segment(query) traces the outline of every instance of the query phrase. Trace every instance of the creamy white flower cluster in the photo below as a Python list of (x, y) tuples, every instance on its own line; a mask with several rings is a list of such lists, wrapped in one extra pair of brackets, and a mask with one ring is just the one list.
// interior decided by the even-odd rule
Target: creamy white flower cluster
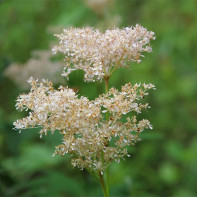
[[(139, 102), (147, 95), (149, 89), (154, 89), (154, 85), (150, 84), (136, 84), (133, 86), (129, 83), (123, 86), (120, 92), (116, 88), (111, 88), (108, 93), (100, 95), (99, 97), (91, 101), (87, 98), (82, 96), (80, 99), (72, 89), (61, 87), (57, 90), (54, 89), (51, 82), (44, 80), (40, 83), (32, 78), (28, 81), (31, 85), (31, 91), (27, 94), (20, 95), (17, 100), (16, 108), (21, 111), (24, 110), (29, 111), (29, 115), (22, 119), (14, 122), (15, 128), (19, 130), (34, 127), (40, 127), (41, 129), (40, 134), (47, 134), (47, 131), (58, 132), (63, 136), (63, 141), (61, 145), (57, 146), (54, 155), (58, 154), (62, 156), (65, 154), (70, 154), (72, 159), (72, 164), (82, 169), (98, 170), (103, 172), (113, 160), (118, 162), (125, 156), (129, 156), (127, 152), (127, 147), (134, 144), (138, 140), (139, 133), (143, 131), (146, 128), (153, 129), (148, 120), (142, 120), (138, 121), (136, 116), (143, 109), (149, 108), (148, 104), (143, 104)], [(131, 112), (133, 114), (124, 121), (123, 120), (124, 116)], [(109, 113), (109, 119), (106, 121), (106, 113)]]
[(82, 69), (85, 73), (85, 81), (90, 81), (101, 80), (104, 78), (111, 76), (111, 75), (115, 69), (128, 66), (129, 62), (135, 62), (139, 63), (141, 61), (141, 57), (144, 57), (143, 52), (151, 52), (152, 50), (150, 45), (150, 41), (155, 39), (155, 33), (139, 25), (134, 26), (136, 27), (127, 27), (122, 29), (116, 28), (109, 30), (102, 34), (99, 30), (90, 27), (82, 28), (74, 28), (64, 29), (64, 33), (55, 35), (59, 40), (59, 44), (52, 49), (54, 54), (58, 52), (65, 54), (65, 70), (62, 75), (68, 78), (68, 75), (73, 71), (78, 69)]
[(29, 89), (29, 85), (25, 82), (32, 76), (41, 80), (42, 78), (46, 78), (54, 83), (59, 83), (60, 85), (63, 80), (62, 79), (58, 77), (61, 72), (62, 68), (62, 66), (59, 62), (50, 60), (51, 56), (52, 56), (50, 50), (38, 50), (32, 52), (32, 58), (29, 59), (25, 64), (21, 65), (17, 63), (14, 63), (7, 67), (4, 73), (4, 75), (11, 79), (13, 81), (22, 89)]

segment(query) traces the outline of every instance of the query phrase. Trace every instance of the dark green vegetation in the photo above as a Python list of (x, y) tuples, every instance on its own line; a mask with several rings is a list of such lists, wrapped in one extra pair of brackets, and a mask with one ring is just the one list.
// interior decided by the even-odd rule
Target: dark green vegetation
[[(157, 37), (156, 41), (152, 41), (153, 53), (146, 55), (141, 64), (131, 64), (130, 71), (126, 69), (121, 69), (116, 72), (110, 82), (117, 88), (128, 82), (135, 83), (143, 82), (155, 84), (157, 89), (149, 96), (148, 101), (152, 107), (149, 111), (143, 113), (142, 117), (149, 119), (154, 127), (153, 131), (146, 130), (141, 136), (142, 141), (130, 149), (131, 157), (119, 164), (114, 164), (111, 168), (111, 196), (118, 197), (128, 196), (149, 197), (163, 196), (182, 197), (197, 197), (196, 181), (197, 177), (197, 60), (196, 52), (197, 48), (197, 0), (117, 0), (112, 12), (121, 16), (122, 20), (119, 26), (126, 26), (140, 24), (155, 32)], [(82, 0), (0, 0), (0, 7), (0, 140), (0, 196), (40, 197), (87, 196), (103, 196), (100, 187), (87, 172), (72, 168), (68, 157), (61, 158), (57, 157), (51, 158), (55, 145), (62, 143), (58, 135), (49, 135), (40, 140), (37, 129), (29, 129), (24, 131), (19, 135), (17, 131), (13, 130), (12, 122), (25, 115), (17, 112), (14, 107), (16, 98), (22, 91), (9, 79), (2, 74), (6, 67), (13, 62), (24, 63), (29, 59), (32, 50), (45, 49), (50, 49), (49, 44), (56, 39), (47, 31), (49, 26), (67, 26), (71, 25), (79, 27), (86, 25), (96, 26), (102, 19), (86, 7)], [(93, 98), (102, 92), (102, 83), (83, 83), (81, 72), (75, 72), (68, 83), (70, 87), (78, 88), (80, 94)]]

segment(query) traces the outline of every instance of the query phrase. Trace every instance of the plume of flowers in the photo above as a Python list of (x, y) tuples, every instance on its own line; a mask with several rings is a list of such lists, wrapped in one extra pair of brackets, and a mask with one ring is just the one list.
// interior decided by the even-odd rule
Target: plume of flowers
[[(88, 98), (81, 96), (80, 99), (72, 89), (60, 87), (57, 91), (53, 88), (52, 83), (45, 80), (39, 83), (31, 77), (28, 82), (31, 84), (31, 91), (27, 94), (20, 95), (17, 100), (16, 108), (22, 111), (23, 110), (29, 111), (29, 116), (13, 123), (17, 129), (26, 129), (26, 128), (39, 126), (41, 128), (40, 133), (41, 137), (49, 131), (53, 132), (58, 131), (63, 137), (63, 141), (61, 145), (57, 146), (54, 155), (58, 154), (63, 156), (65, 154), (69, 153), (72, 157), (72, 164), (82, 169), (84, 168), (103, 171), (113, 161), (119, 162), (121, 158), (127, 155), (127, 146), (134, 144), (138, 139), (139, 133), (143, 131), (146, 128), (153, 129), (148, 120), (142, 120), (138, 121), (136, 115), (142, 111), (140, 110), (149, 108), (148, 104), (143, 104), (139, 102), (146, 95), (148, 95), (148, 90), (154, 88), (154, 85), (150, 84), (136, 84), (133, 86), (129, 83), (123, 86), (120, 92), (116, 88), (111, 88), (107, 94), (103, 94), (94, 100), (90, 101)], [(133, 112), (133, 116), (129, 118), (129, 116), (125, 122), (121, 122), (121, 118), (130, 112)], [(109, 121), (104, 118), (108, 110), (110, 117)]]
[(105, 33), (101, 33), (99, 30), (88, 27), (80, 29), (78, 28), (74, 28), (64, 29), (63, 33), (55, 35), (59, 40), (59, 44), (52, 49), (54, 54), (58, 52), (65, 54), (65, 70), (62, 75), (66, 77), (73, 71), (78, 69), (82, 69), (85, 73), (85, 81), (89, 81), (102, 80), (103, 78), (112, 74), (114, 69), (125, 67), (131, 62), (135, 62), (139, 63), (142, 57), (144, 57), (143, 52), (151, 52), (150, 40), (155, 39), (154, 32), (148, 30), (140, 25), (136, 25), (135, 27), (127, 27), (122, 29), (116, 28), (111, 30), (107, 30)]

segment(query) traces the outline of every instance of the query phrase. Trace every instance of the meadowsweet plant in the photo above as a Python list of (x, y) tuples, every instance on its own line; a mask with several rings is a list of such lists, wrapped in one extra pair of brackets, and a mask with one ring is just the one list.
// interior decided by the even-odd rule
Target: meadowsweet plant
[(70, 154), (72, 166), (88, 170), (101, 184), (105, 197), (109, 197), (109, 167), (112, 162), (119, 162), (124, 158), (129, 156), (127, 148), (133, 145), (139, 140), (139, 136), (142, 131), (147, 128), (152, 129), (150, 122), (145, 119), (139, 120), (137, 115), (145, 109), (151, 108), (148, 104), (143, 102), (144, 97), (147, 96), (150, 89), (155, 89), (155, 86), (151, 84), (134, 84), (128, 83), (123, 86), (120, 91), (112, 87), (109, 90), (109, 80), (113, 73), (119, 68), (128, 67), (131, 61), (139, 63), (144, 56), (144, 52), (151, 52), (150, 41), (155, 39), (154, 32), (148, 30), (137, 24), (135, 27), (127, 27), (123, 29), (115, 28), (102, 33), (99, 30), (88, 27), (84, 28), (74, 28), (64, 29), (62, 34), (55, 35), (59, 40), (59, 44), (53, 47), (53, 53), (59, 52), (65, 54), (65, 67), (62, 75), (67, 78), (72, 71), (79, 69), (85, 71), (84, 78), (85, 81), (105, 80), (105, 92), (93, 101), (83, 96), (79, 97), (71, 88), (61, 86), (56, 90), (54, 89), (52, 83), (44, 79), (40, 82), (32, 78), (27, 81), (31, 86), (31, 91), (27, 94), (23, 94), (18, 97), (16, 107), (19, 110), (24, 110), (29, 111), (29, 115), (22, 119), (14, 122), (15, 128), (19, 130), (34, 127), (40, 127), (40, 136), (47, 135), (47, 131), (55, 132), (59, 132), (62, 137), (62, 143), (56, 147), (53, 155), (61, 155)]

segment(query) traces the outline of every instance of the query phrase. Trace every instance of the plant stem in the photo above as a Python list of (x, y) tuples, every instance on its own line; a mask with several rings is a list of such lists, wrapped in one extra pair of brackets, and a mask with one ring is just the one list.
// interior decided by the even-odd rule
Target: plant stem
[(119, 66), (120, 63), (124, 55), (124, 53), (120, 58), (118, 62), (117, 63), (114, 68), (108, 76), (110, 77), (115, 71)]
[(103, 79), (105, 79), (105, 93), (107, 93), (109, 89), (109, 76), (107, 76)]
[(108, 197), (109, 197), (109, 165), (106, 170), (106, 185)]
[[(105, 92), (106, 94), (109, 90), (109, 76), (107, 76), (103, 79), (105, 79)], [(107, 110), (106, 116), (106, 120), (109, 121), (109, 113)]]
[(109, 193), (105, 183), (104, 176), (105, 175), (101, 174), (101, 172), (99, 172), (100, 180), (101, 185), (103, 190), (104, 196), (105, 197), (109, 197)]
[[(99, 176), (99, 180), (101, 184), (104, 195), (104, 197), (109, 197), (109, 167), (107, 167), (105, 172), (101, 173), (101, 171), (98, 172)], [(109, 78), (111, 77), (106, 75), (104, 78), (105, 80), (105, 92), (106, 94), (109, 90)], [(104, 153), (105, 152), (101, 151), (102, 162), (104, 162)], [(107, 110), (106, 117), (106, 121), (109, 121), (109, 113)]]
[[(109, 197), (109, 167), (107, 167), (106, 172), (106, 186), (107, 194)], [(105, 92), (106, 94), (109, 90), (109, 78), (111, 77), (107, 76), (105, 78)], [(109, 121), (109, 111), (107, 111), (106, 116), (106, 121)]]

